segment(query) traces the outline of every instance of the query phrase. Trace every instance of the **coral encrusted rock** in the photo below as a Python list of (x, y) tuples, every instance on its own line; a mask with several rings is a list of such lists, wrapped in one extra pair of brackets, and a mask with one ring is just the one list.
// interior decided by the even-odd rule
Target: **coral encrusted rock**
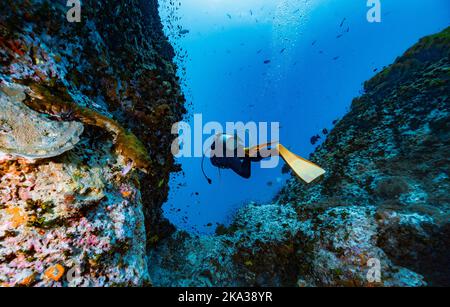
[(172, 124), (181, 120), (185, 110), (173, 59), (174, 53), (163, 33), (156, 0), (90, 0), (82, 1), (80, 23), (67, 20), (67, 0), (1, 0), (0, 6), (0, 151), (3, 156), (0, 162), (0, 286), (151, 286), (146, 255), (147, 238), (162, 238), (172, 231), (163, 217), (161, 206), (167, 197), (170, 173), (179, 169), (175, 162), (169, 148), (175, 136), (171, 134)]

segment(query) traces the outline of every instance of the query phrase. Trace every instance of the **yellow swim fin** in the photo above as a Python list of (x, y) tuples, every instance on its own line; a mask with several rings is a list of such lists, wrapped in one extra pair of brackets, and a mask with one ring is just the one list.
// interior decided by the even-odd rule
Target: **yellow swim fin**
[(267, 149), (267, 150), (271, 150), (269, 148), (278, 143), (276, 142), (270, 142), (272, 143), (268, 143), (259, 145), (249, 148), (245, 148), (244, 151), (245, 155), (248, 157), (256, 156), (259, 151)]
[(279, 154), (283, 159), (290, 167), (297, 176), (307, 183), (310, 183), (319, 177), (325, 174), (325, 170), (313, 163), (309, 161), (298, 156), (287, 149), (283, 145), (279, 144), (277, 146), (277, 150)]
[(244, 152), (246, 156), (254, 156), (260, 151), (264, 149), (270, 150), (269, 148), (275, 145), (273, 150), (275, 154), (279, 154), (283, 159), (289, 166), (297, 176), (307, 183), (310, 183), (325, 173), (323, 169), (317, 165), (309, 161), (298, 156), (287, 149), (283, 145), (273, 142), (269, 143), (260, 145), (250, 148), (245, 148)]

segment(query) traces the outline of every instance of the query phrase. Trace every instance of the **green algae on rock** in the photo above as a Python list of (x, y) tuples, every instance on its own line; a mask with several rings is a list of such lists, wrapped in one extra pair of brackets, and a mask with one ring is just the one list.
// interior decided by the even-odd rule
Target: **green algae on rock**
[(29, 85), (31, 90), (27, 92), (28, 98), (24, 102), (27, 106), (38, 112), (54, 115), (67, 114), (67, 116), (80, 121), (86, 125), (92, 125), (104, 129), (114, 135), (114, 143), (117, 152), (133, 163), (133, 166), (146, 172), (150, 170), (151, 161), (148, 153), (145, 147), (139, 139), (132, 133), (123, 128), (119, 123), (97, 112), (87, 108), (79, 106), (70, 100), (70, 96), (56, 89), (52, 89), (40, 84), (33, 82), (26, 81), (22, 83)]

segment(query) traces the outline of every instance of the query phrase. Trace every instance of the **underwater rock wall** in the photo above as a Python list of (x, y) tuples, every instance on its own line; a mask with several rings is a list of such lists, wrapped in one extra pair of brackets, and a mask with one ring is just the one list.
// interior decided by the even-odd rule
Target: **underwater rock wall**
[(147, 285), (151, 283), (147, 270), (146, 247), (165, 235), (171, 229), (162, 217), (161, 204), (167, 199), (169, 174), (177, 169), (170, 151), (172, 124), (180, 120), (185, 112), (184, 99), (179, 89), (176, 68), (172, 62), (173, 51), (163, 34), (156, 0), (97, 1), (91, 0), (82, 1), (80, 22), (69, 23), (65, 16), (69, 8), (63, 0), (8, 0), (0, 2), (0, 163), (0, 286), (56, 286), (79, 285), (104, 286)]
[[(450, 84), (450, 27), (440, 33), (424, 38), (388, 67), (365, 83), (365, 94), (354, 100), (350, 111), (335, 127), (324, 142), (312, 155), (311, 159), (328, 171), (319, 182), (307, 185), (295, 178), (291, 178), (272, 204), (252, 204), (240, 210), (231, 226), (218, 228), (216, 236), (192, 237), (180, 231), (149, 254), (151, 261), (150, 273), (156, 285), (175, 286), (417, 286), (450, 284), (450, 198), (450, 156)], [(380, 264), (380, 279), (375, 275), (367, 275), (376, 264)]]

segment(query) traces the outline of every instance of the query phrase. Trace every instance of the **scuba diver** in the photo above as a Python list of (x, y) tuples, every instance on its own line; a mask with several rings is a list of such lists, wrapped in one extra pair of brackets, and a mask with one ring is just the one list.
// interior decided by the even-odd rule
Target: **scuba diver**
[[(325, 173), (325, 170), (313, 163), (298, 156), (286, 149), (283, 145), (275, 143), (269, 143), (249, 148), (245, 148), (241, 140), (236, 136), (225, 134), (217, 134), (211, 146), (210, 160), (213, 166), (223, 169), (230, 169), (240, 176), (246, 179), (250, 178), (251, 174), (251, 162), (259, 162), (265, 158), (269, 158), (273, 155), (280, 155), (297, 176), (307, 183), (310, 183)], [(205, 174), (203, 165), (205, 156), (204, 154), (202, 162), (202, 172), (210, 185), (213, 181)]]

